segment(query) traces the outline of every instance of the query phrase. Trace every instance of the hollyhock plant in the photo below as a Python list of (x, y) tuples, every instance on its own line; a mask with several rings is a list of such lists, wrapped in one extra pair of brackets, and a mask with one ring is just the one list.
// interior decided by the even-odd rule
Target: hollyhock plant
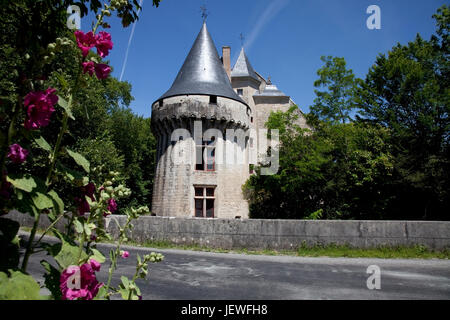
[(93, 61), (86, 61), (88, 62), (83, 62), (82, 65), (83, 69), (83, 73), (89, 73), (90, 76), (92, 76), (95, 71), (95, 65)]
[(24, 125), (26, 129), (31, 130), (39, 129), (40, 127), (44, 127), (49, 124), (51, 115), (55, 110), (53, 107), (58, 101), (58, 96), (54, 94), (57, 90), (49, 87), (45, 92), (39, 91), (31, 92), (25, 96), (24, 101), (24, 105), (26, 109), (27, 116)]
[(127, 251), (121, 251), (120, 253), (122, 258), (128, 258), (129, 256), (129, 252)]
[[(100, 287), (103, 286), (103, 283), (99, 283), (95, 275), (95, 271), (99, 271), (101, 266), (100, 263), (93, 259), (90, 259), (89, 262), (84, 264), (80, 267), (76, 266), (70, 266), (62, 272), (60, 279), (60, 288), (62, 295), (63, 300), (73, 300), (77, 299), (88, 300), (92, 300), (97, 294)], [(68, 285), (68, 281), (79, 280), (79, 288), (76, 288), (77, 281)], [(77, 272), (81, 279), (73, 279)]]
[(108, 32), (100, 31), (98, 35), (96, 37), (96, 44), (97, 52), (102, 58), (106, 57), (109, 53), (109, 52), (113, 47), (113, 43), (111, 40), (111, 36)]
[(93, 33), (92, 31), (85, 33), (82, 31), (78, 30), (73, 34), (75, 34), (77, 45), (81, 50), (84, 58), (85, 57), (89, 54), (89, 50), (95, 46), (97, 42), (97, 38), (96, 37)]
[(110, 66), (106, 64), (96, 64), (95, 67), (95, 72), (98, 79), (106, 79), (109, 75), (109, 74), (112, 70)]
[(9, 152), (7, 156), (12, 162), (18, 164), (23, 163), (28, 155), (29, 151), (23, 148), (18, 144), (17, 143), (9, 146)]

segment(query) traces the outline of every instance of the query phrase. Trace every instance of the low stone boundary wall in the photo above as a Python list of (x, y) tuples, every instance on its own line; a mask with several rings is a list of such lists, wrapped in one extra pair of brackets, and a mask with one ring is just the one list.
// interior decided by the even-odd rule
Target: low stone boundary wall
[[(395, 246), (400, 245), (404, 246), (423, 245), (434, 249), (450, 248), (450, 221), (405, 221), (351, 220), (277, 220), (249, 219), (245, 220), (233, 219), (177, 218), (167, 217), (144, 216), (133, 222), (134, 228), (129, 238), (134, 241), (140, 243), (148, 241), (166, 241), (178, 244), (193, 244), (210, 247), (227, 249), (236, 248), (261, 249), (293, 249), (302, 245), (331, 244), (341, 245), (345, 244), (355, 247), (365, 248), (383, 245)], [(118, 233), (118, 227), (112, 219), (117, 219), (122, 226), (125, 222), (127, 217), (117, 215), (106, 218), (106, 226), (115, 237)], [(12, 212), (6, 216), (20, 222), (22, 226), (32, 226), (33, 218), (26, 214)], [(42, 215), (40, 225), (44, 228), (49, 225), (48, 219)], [(62, 228), (63, 222), (57, 224)]]

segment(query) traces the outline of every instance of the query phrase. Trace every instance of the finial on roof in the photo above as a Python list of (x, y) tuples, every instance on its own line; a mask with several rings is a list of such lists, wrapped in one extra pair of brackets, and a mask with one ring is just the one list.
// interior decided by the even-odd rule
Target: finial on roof
[(209, 13), (208, 12), (206, 6), (206, 4), (202, 4), (204, 5), (200, 6), (201, 16), (203, 20), (203, 22), (205, 22)]
[(244, 45), (244, 40), (245, 38), (243, 34), (241, 33), (240, 33), (241, 47), (245, 46)]
[(268, 75), (267, 84), (270, 85), (272, 84), (271, 79), (270, 75), (269, 77)]

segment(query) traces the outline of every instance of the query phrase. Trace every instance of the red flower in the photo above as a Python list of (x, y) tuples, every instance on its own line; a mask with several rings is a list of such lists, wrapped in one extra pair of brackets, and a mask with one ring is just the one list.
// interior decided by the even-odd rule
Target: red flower
[(97, 37), (90, 30), (89, 32), (85, 34), (85, 33), (79, 30), (78, 30), (73, 34), (75, 34), (77, 43), (77, 45), (81, 50), (84, 58), (85, 57), (87, 56), (90, 49), (96, 45), (97, 41)]
[(92, 76), (95, 70), (95, 65), (93, 61), (82, 62), (83, 69), (83, 73), (89, 73), (90, 76)]
[(111, 50), (113, 46), (113, 42), (111, 40), (111, 36), (108, 32), (100, 31), (98, 35), (96, 37), (96, 44), (97, 52), (102, 58), (107, 56), (109, 54), (109, 50)]
[(7, 156), (13, 163), (19, 164), (24, 162), (29, 152), (18, 144), (13, 144), (9, 146), (9, 152)]
[(35, 92), (31, 92), (25, 96), (24, 101), (24, 105), (26, 108), (27, 116), (24, 125), (26, 129), (31, 130), (38, 129), (42, 127), (49, 125), (51, 114), (56, 110), (52, 107), (58, 102), (58, 96), (54, 94), (57, 90), (49, 87), (45, 92), (39, 91)]
[(113, 199), (109, 199), (108, 201), (108, 205), (107, 210), (112, 213), (116, 211), (117, 209), (117, 204), (115, 200)]
[(89, 204), (83, 194), (82, 198), (75, 197), (75, 201), (77, 204), (78, 211), (81, 216), (83, 216), (86, 212), (90, 212), (90, 208)]
[(96, 64), (95, 67), (95, 72), (98, 79), (106, 79), (109, 75), (109, 74), (112, 70), (111, 71), (111, 67), (106, 64)]
[[(73, 300), (77, 299), (88, 300), (92, 300), (97, 295), (99, 288), (104, 284), (98, 282), (95, 275), (95, 271), (99, 271), (101, 265), (95, 259), (90, 259), (88, 263), (83, 264), (81, 267), (75, 266), (70, 266), (62, 272), (60, 279), (60, 287), (63, 300)], [(78, 280), (74, 278), (78, 276)]]
[(88, 196), (92, 201), (95, 201), (94, 195), (95, 191), (95, 187), (94, 183), (91, 182), (86, 185), (82, 187), (81, 188), (82, 193), (84, 196)]

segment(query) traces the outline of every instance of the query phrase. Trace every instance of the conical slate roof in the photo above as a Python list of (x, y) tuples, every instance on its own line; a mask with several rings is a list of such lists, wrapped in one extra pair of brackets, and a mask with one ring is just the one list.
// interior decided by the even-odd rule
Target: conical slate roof
[(233, 77), (250, 77), (255, 79), (258, 81), (260, 81), (249, 61), (244, 51), (244, 48), (242, 47), (238, 58), (232, 70), (231, 75)]
[(231, 84), (218, 54), (214, 43), (208, 31), (205, 22), (202, 27), (186, 59), (170, 89), (160, 97), (157, 101), (169, 97), (180, 95), (192, 95), (196, 94), (201, 95), (214, 95), (229, 98), (240, 102), (246, 104), (235, 92), (232, 88)]

